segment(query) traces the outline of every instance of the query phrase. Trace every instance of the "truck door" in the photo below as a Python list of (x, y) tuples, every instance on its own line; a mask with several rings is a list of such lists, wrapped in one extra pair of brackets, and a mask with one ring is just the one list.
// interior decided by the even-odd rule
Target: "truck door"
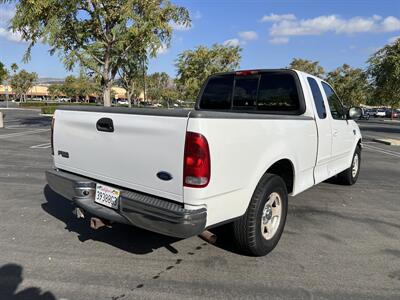
[(349, 167), (349, 158), (352, 153), (354, 141), (354, 134), (348, 121), (347, 118), (346, 112), (340, 100), (332, 88), (326, 83), (322, 81), (322, 85), (329, 107), (330, 113), (328, 117), (331, 119), (332, 129), (332, 156), (329, 168), (330, 176), (332, 176), (344, 170)]
[(314, 171), (314, 178), (316, 184), (330, 177), (329, 174), (329, 165), (331, 158), (331, 144), (332, 140), (331, 119), (327, 117), (326, 104), (322, 95), (321, 87), (315, 79), (311, 77), (306, 77), (309, 84), (312, 95), (314, 107), (315, 116), (315, 120), (317, 125), (318, 135), (318, 149), (316, 161), (316, 165)]

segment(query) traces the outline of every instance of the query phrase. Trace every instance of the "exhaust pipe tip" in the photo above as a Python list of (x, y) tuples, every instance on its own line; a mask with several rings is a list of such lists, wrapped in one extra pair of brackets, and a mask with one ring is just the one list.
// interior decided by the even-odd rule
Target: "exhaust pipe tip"
[(106, 222), (102, 220), (102, 219), (94, 217), (93, 216), (90, 220), (90, 227), (95, 230), (96, 230), (103, 227), (108, 226), (108, 224), (104, 223)]
[(83, 219), (85, 218), (85, 214), (84, 210), (78, 207), (76, 207), (73, 212), (73, 213), (78, 219), (82, 218)]
[(217, 240), (217, 235), (216, 235), (213, 233), (207, 230), (204, 231), (198, 236), (207, 242), (211, 244), (214, 244)]

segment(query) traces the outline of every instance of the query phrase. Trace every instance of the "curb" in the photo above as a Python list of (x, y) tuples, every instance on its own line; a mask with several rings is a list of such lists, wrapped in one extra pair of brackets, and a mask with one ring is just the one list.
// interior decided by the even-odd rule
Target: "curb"
[(400, 140), (394, 139), (388, 139), (378, 138), (374, 138), (373, 141), (384, 144), (392, 146), (400, 146)]

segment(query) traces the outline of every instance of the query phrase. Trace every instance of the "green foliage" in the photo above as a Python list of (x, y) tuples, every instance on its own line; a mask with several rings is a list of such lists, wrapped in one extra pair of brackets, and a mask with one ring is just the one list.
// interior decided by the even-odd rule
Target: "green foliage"
[(86, 69), (91, 70), (101, 77), (101, 83), (105, 105), (111, 105), (110, 91), (115, 77), (125, 58), (132, 53), (143, 53), (147, 56), (156, 56), (158, 49), (169, 45), (173, 31), (171, 22), (187, 26), (190, 24), (188, 9), (174, 5), (168, 0), (110, 0), (104, 1), (94, 0), (90, 1), (84, 0), (0, 0), (0, 2), (16, 2), (16, 12), (11, 24), (13, 30), (21, 33), (24, 40), (30, 42), (24, 59), (30, 59), (31, 48), (38, 42), (43, 41), (51, 47), (51, 54), (58, 52), (64, 59), (65, 66), (71, 70), (77, 62)]
[(12, 77), (11, 82), (11, 86), (14, 92), (19, 97), (23, 96), (22, 97), (25, 101), (27, 92), (32, 88), (34, 84), (38, 77), (36, 73), (30, 73), (24, 70), (22, 70), (18, 73), (17, 73)]
[(0, 62), (0, 83), (1, 85), (3, 81), (7, 79), (8, 75), (8, 72), (3, 63)]
[(40, 108), (50, 106), (66, 106), (64, 105), (71, 106), (80, 106), (80, 105), (84, 106), (91, 105), (89, 106), (94, 106), (98, 105), (95, 103), (91, 103), (73, 102), (52, 102), (32, 101), (28, 101), (19, 104), (20, 108), (21, 107)]
[(328, 82), (332, 85), (340, 98), (347, 107), (355, 106), (359, 106), (361, 104), (367, 104), (369, 93), (369, 88), (367, 80), (367, 76), (363, 70), (358, 68), (351, 68), (348, 64), (344, 64), (340, 67), (339, 67), (333, 71), (328, 73), (326, 78)]
[(68, 76), (65, 81), (62, 87), (62, 91), (69, 97), (77, 99), (77, 98), (81, 98), (85, 99), (89, 97), (90, 95), (97, 94), (97, 95), (101, 93), (101, 88), (97, 82), (91, 79), (82, 73), (77, 78), (73, 76)]
[(53, 115), (55, 111), (58, 108), (55, 106), (44, 106), (46, 107), (41, 107), (41, 112), (42, 114), (46, 114)]
[(178, 88), (182, 90), (184, 99), (193, 101), (196, 99), (201, 87), (209, 75), (214, 74), (214, 73), (231, 71), (236, 69), (239, 67), (241, 58), (241, 48), (239, 47), (227, 46), (215, 44), (210, 48), (203, 46), (199, 46), (193, 50), (188, 50), (178, 55), (175, 66), (176, 66), (178, 75), (177, 78)]
[(62, 96), (63, 95), (62, 88), (62, 84), (51, 84), (48, 88), (48, 92), (51, 98), (54, 99)]
[(140, 94), (144, 87), (144, 78), (146, 70), (146, 65), (142, 54), (132, 54), (124, 57), (120, 67), (118, 71), (119, 77), (119, 82), (122, 87), (125, 88), (129, 105), (127, 106), (131, 107), (132, 97), (138, 98)]
[(48, 91), (50, 96), (54, 99), (64, 96), (76, 100), (87, 100), (90, 95), (99, 95), (101, 92), (101, 87), (97, 82), (90, 78), (85, 75), (86, 74), (81, 73), (78, 78), (72, 75), (66, 77), (63, 84), (53, 84), (49, 86)]
[(18, 66), (16, 63), (12, 63), (10, 67), (14, 74), (16, 73), (19, 67)]
[(374, 90), (374, 97), (377, 103), (382, 103), (395, 107), (400, 106), (400, 37), (394, 42), (387, 45), (379, 50), (370, 57), (368, 61), (369, 65), (368, 69), (368, 73), (370, 76), (372, 86)]
[(324, 67), (320, 66), (320, 65), (318, 61), (312, 61), (304, 59), (298, 58), (293, 58), (293, 59), (288, 68), (297, 70), (305, 72), (318, 77), (323, 77), (325, 73)]
[(160, 100), (164, 98), (165, 97), (164, 92), (169, 88), (173, 88), (173, 81), (169, 76), (169, 75), (164, 72), (156, 72), (147, 77), (147, 82), (146, 80), (147, 88), (146, 90), (147, 94), (147, 98), (151, 100)]

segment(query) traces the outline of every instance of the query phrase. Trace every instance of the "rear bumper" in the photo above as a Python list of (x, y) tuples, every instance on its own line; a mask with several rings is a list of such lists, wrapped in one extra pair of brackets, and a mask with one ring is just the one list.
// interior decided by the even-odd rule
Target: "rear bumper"
[(202, 208), (194, 210), (190, 210), (183, 208), (183, 206), (165, 199), (133, 191), (121, 190), (119, 208), (116, 210), (103, 206), (94, 202), (96, 182), (90, 179), (59, 170), (50, 170), (46, 172), (47, 182), (52, 190), (75, 203), (79, 207), (93, 215), (115, 222), (129, 224), (159, 233), (180, 238), (184, 238), (200, 234), (205, 229), (207, 214), (206, 208)]

